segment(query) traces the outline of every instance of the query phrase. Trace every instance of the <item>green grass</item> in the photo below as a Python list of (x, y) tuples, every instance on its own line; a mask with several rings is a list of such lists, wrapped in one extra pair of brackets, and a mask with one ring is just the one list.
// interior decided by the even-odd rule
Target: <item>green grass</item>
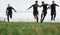
[(0, 22), (0, 35), (60, 35), (60, 23), (51, 23), (45, 22), (47, 23), (41, 23), (29, 22), (15, 22), (17, 23), (13, 22)]

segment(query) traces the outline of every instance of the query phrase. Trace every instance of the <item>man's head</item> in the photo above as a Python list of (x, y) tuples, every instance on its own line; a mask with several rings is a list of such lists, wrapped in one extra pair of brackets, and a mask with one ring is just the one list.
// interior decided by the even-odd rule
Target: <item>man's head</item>
[(35, 1), (35, 4), (38, 4), (38, 1)]
[(8, 4), (8, 7), (10, 7), (10, 4)]
[(44, 1), (42, 1), (42, 4), (44, 4)]
[(56, 3), (54, 2), (56, 1), (52, 1), (52, 4)]

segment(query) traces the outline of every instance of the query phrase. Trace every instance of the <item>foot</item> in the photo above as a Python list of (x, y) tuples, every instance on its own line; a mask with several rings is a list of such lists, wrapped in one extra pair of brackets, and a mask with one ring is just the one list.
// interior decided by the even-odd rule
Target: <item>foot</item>
[(43, 21), (43, 19), (41, 19), (41, 24)]
[(38, 18), (36, 19), (37, 21), (38, 24)]
[(53, 19), (54, 21), (56, 20), (54, 19)]

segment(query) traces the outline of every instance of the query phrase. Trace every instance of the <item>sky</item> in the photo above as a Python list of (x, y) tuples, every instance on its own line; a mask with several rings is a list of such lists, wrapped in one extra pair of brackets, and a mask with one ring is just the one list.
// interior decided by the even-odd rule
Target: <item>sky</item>
[[(33, 8), (29, 9), (31, 10), (25, 10), (28, 8), (33, 4), (35, 3), (35, 0), (0, 0), (0, 18), (5, 18), (6, 20), (6, 10), (7, 4), (9, 4), (14, 8), (15, 8), (17, 12), (15, 13), (13, 10), (13, 19), (12, 17), (11, 21), (15, 21), (13, 20), (18, 21), (35, 21), (34, 17), (33, 16)], [(60, 12), (60, 7), (56, 7), (56, 11), (57, 13), (56, 18), (56, 22), (60, 21), (60, 14), (59, 10)], [(50, 9), (48, 9), (47, 14), (44, 21), (48, 21), (46, 22), (52, 21), (50, 20), (51, 16), (50, 13)], [(41, 2), (44, 1), (45, 1), (45, 3), (51, 4), (52, 2), (52, 0), (37, 0), (39, 5), (41, 5)], [(38, 8), (39, 14), (39, 19), (40, 21), (41, 11), (42, 13), (42, 8)], [(55, 3), (59, 5), (60, 5), (60, 0), (55, 0)]]

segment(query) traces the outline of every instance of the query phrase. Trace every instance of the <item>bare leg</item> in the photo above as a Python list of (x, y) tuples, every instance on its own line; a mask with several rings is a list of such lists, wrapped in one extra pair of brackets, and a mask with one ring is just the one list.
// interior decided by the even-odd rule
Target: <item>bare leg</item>
[(37, 14), (33, 17), (36, 19), (36, 20), (38, 24), (38, 14)]
[(41, 24), (43, 19), (44, 14), (42, 11), (41, 18)]

